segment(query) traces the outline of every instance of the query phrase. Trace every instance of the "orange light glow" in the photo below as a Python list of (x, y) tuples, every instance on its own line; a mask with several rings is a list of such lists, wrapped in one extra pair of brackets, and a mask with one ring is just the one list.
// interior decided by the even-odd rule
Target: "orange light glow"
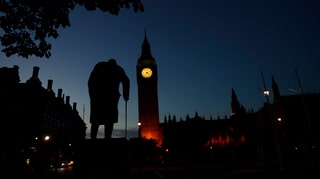
[(232, 143), (241, 144), (239, 143), (244, 143), (245, 141), (245, 136), (243, 135), (241, 135), (238, 141), (234, 141), (230, 136), (229, 134), (221, 135), (223, 134), (214, 134), (216, 135), (212, 135), (210, 140), (204, 145), (207, 147), (213, 147), (211, 146), (224, 147), (230, 145)]

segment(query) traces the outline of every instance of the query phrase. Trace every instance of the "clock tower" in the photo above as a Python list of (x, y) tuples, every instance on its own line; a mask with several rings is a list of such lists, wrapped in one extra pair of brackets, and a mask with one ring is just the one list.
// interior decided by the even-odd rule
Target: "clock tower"
[(147, 39), (146, 32), (142, 46), (141, 55), (138, 60), (136, 67), (136, 72), (138, 88), (138, 110), (139, 120), (139, 137), (149, 139), (155, 139), (160, 146), (162, 142), (162, 137), (161, 133), (159, 129), (159, 120), (158, 97), (158, 80), (157, 65), (155, 60), (151, 53), (150, 45)]

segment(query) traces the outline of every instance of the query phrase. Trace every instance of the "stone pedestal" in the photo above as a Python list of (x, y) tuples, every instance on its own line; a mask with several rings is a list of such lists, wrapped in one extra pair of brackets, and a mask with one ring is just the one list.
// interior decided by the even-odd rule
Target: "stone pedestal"
[(74, 175), (79, 176), (85, 176), (92, 177), (97, 176), (101, 177), (103, 176), (107, 177), (120, 178), (126, 177), (127, 173), (128, 174), (131, 162), (130, 161), (130, 156), (129, 143), (126, 138), (114, 138), (109, 140), (103, 139), (88, 139), (76, 145), (75, 156)]

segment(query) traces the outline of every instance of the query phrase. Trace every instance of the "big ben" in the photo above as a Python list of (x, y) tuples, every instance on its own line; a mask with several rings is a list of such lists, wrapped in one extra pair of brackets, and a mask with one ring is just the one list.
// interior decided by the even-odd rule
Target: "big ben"
[(162, 137), (159, 128), (159, 119), (158, 96), (158, 76), (157, 65), (155, 60), (151, 53), (150, 45), (147, 38), (146, 33), (144, 39), (142, 46), (141, 55), (138, 60), (136, 68), (136, 72), (138, 88), (138, 107), (139, 113), (138, 111), (139, 119), (139, 137), (156, 140), (159, 146), (162, 141)]

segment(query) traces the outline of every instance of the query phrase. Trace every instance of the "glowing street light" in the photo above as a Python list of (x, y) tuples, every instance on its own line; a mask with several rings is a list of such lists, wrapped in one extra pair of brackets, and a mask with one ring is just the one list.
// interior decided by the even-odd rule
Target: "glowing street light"
[(137, 126), (138, 124), (138, 137), (141, 138), (141, 122), (138, 122)]
[(45, 135), (47, 136), (44, 136), (44, 141), (49, 141), (51, 139), (49, 135)]
[(278, 117), (277, 119), (280, 123), (282, 119), (281, 118), (281, 117)]

